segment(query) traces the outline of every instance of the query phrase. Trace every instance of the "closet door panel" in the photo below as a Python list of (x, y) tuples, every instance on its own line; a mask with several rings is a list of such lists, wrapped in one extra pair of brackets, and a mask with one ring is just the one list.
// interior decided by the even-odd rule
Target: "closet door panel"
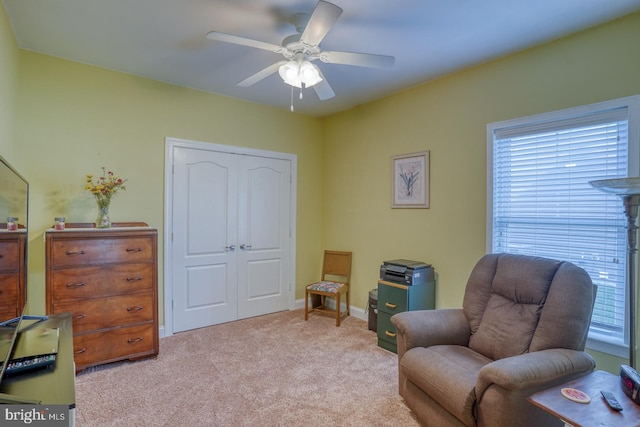
[(178, 332), (237, 319), (237, 256), (234, 249), (237, 239), (237, 157), (227, 153), (178, 148), (174, 154), (173, 241), (173, 287), (174, 331)]
[(287, 262), (289, 258), (291, 169), (290, 161), (279, 159), (243, 156), (240, 160), (239, 171), (239, 211), (238, 236), (240, 244), (238, 255), (238, 318), (250, 317), (287, 309), (290, 286), (287, 273), (288, 269)]

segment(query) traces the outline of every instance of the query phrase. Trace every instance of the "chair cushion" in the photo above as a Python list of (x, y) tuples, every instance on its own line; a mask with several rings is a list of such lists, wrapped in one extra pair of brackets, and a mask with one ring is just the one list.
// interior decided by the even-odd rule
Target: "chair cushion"
[(341, 288), (346, 284), (337, 282), (329, 281), (320, 281), (307, 286), (307, 290), (313, 291), (317, 291), (331, 293), (338, 293)]
[(476, 400), (475, 386), (480, 369), (493, 361), (466, 347), (451, 345), (440, 345), (428, 347), (416, 347), (407, 351), (400, 362), (400, 369), (406, 376), (407, 380), (413, 383), (448, 412), (456, 417), (464, 424), (468, 426), (475, 426), (474, 407)]
[(561, 262), (548, 259), (505, 254), (484, 257), (470, 277), (463, 305), (472, 325), (472, 334), (469, 344), (470, 348), (494, 360), (526, 353), (530, 351), (530, 345), (535, 332), (552, 282)]
[(539, 319), (542, 305), (520, 303), (511, 299), (495, 293), (490, 299), (478, 331), (471, 337), (469, 347), (495, 360), (527, 353)]

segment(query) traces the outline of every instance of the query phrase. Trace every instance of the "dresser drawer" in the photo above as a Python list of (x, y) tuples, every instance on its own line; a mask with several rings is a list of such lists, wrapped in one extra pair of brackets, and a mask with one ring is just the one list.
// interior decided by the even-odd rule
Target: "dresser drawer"
[[(0, 311), (5, 312), (9, 310), (13, 313), (14, 318), (18, 309), (18, 286), (19, 280), (18, 273), (9, 273), (7, 274), (0, 274)], [(0, 321), (8, 320), (10, 318), (5, 316), (6, 317), (0, 317)]]
[(150, 237), (125, 237), (124, 238), (110, 237), (95, 239), (68, 239), (62, 238), (53, 240), (50, 260), (52, 268), (98, 264), (102, 265), (112, 263), (128, 263), (153, 262), (154, 253), (153, 248), (154, 240)]
[(127, 294), (139, 292), (151, 291), (155, 283), (154, 270), (154, 264), (123, 264), (100, 267), (87, 267), (71, 269), (51, 270), (50, 277), (53, 303), (73, 300), (104, 297), (114, 295)]
[(407, 310), (407, 289), (396, 287), (383, 284), (379, 284), (378, 289), (378, 310), (392, 315), (396, 313), (402, 312)]
[(74, 333), (78, 333), (109, 328), (121, 325), (130, 325), (154, 320), (154, 301), (152, 292), (145, 294), (138, 294), (118, 296), (113, 297), (54, 304), (53, 313), (61, 313), (70, 312), (72, 316)]
[(0, 319), (7, 320), (12, 319), (16, 317), (19, 317), (18, 311), (15, 307), (11, 308), (4, 307), (0, 306)]
[(20, 246), (18, 241), (0, 241), (0, 271), (17, 271), (19, 264), (19, 260), (21, 259), (19, 251)]
[(6, 274), (0, 274), (0, 321), (4, 321), (18, 316), (18, 301), (19, 275), (16, 273), (10, 273)]
[[(18, 283), (20, 279), (17, 273), (0, 273), (0, 307), (6, 305), (8, 300), (12, 303), (15, 307), (16, 298), (18, 298)], [(6, 319), (0, 319), (1, 320), (8, 320)]]
[(120, 328), (92, 333), (74, 335), (74, 359), (78, 370), (100, 363), (108, 363), (117, 360), (121, 360), (125, 358), (133, 359), (145, 356), (156, 354), (156, 345), (154, 341), (154, 326), (151, 322), (150, 324)]
[(377, 321), (377, 330), (378, 342), (379, 346), (391, 351), (396, 352), (397, 350), (397, 346), (396, 329), (390, 320), (392, 315), (384, 312), (379, 311)]

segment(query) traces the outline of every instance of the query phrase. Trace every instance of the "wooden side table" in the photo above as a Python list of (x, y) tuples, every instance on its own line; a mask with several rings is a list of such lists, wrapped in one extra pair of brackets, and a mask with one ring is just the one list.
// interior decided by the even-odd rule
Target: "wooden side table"
[[(627, 397), (621, 389), (619, 376), (603, 371), (595, 371), (588, 375), (564, 384), (534, 394), (528, 398), (529, 402), (564, 421), (565, 425), (578, 427), (582, 426), (615, 427), (640, 427), (640, 406)], [(591, 397), (591, 401), (587, 404), (577, 403), (563, 397), (560, 390), (566, 387), (573, 388), (583, 391)], [(612, 410), (600, 395), (600, 390), (611, 391), (623, 407), (621, 412)]]

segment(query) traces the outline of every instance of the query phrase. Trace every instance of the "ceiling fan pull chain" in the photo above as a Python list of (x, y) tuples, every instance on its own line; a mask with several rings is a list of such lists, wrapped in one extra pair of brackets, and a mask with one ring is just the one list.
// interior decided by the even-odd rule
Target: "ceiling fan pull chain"
[(290, 111), (293, 112), (294, 112), (294, 107), (293, 103), (294, 95), (294, 88), (295, 87), (291, 86), (291, 102)]

